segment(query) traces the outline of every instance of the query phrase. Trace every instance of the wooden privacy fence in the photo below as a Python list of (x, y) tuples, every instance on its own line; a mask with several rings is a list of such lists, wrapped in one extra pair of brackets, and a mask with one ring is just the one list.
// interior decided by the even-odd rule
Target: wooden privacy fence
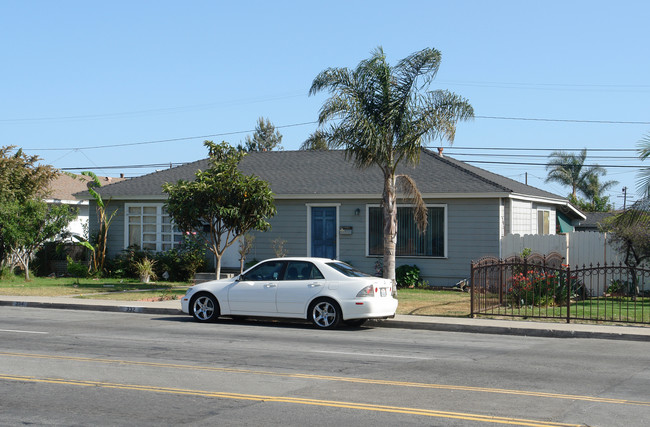
[(562, 262), (563, 256), (557, 252), (543, 256), (535, 253), (526, 258), (512, 257), (507, 259), (485, 258), (471, 265), (471, 316), (484, 315), (513, 317), (554, 318), (565, 320), (568, 324), (572, 320), (601, 321), (650, 324), (650, 270), (645, 266), (631, 267), (620, 264), (616, 265), (602, 264), (572, 268)]
[(545, 254), (557, 253), (562, 256), (565, 264), (577, 265), (618, 264), (624, 261), (623, 257), (610, 244), (608, 233), (581, 231), (554, 235), (529, 235), (509, 234), (501, 238), (501, 258), (507, 258), (521, 254), (525, 248), (529, 248), (535, 253)]

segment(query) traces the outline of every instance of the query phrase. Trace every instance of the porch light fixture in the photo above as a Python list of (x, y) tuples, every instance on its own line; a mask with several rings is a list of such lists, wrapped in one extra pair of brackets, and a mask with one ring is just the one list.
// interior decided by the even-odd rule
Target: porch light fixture
[(358, 207), (354, 212), (355, 216), (359, 216), (360, 214), (360, 210)]

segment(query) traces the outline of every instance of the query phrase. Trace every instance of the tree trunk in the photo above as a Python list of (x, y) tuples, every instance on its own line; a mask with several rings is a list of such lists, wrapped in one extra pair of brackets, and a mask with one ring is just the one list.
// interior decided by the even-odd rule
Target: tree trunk
[(215, 275), (215, 279), (218, 280), (220, 279), (221, 262), (222, 254), (217, 254), (219, 253), (215, 254), (216, 260)]
[(394, 290), (396, 289), (395, 270), (395, 260), (397, 237), (397, 216), (396, 187), (395, 176), (385, 174), (384, 181), (384, 186), (382, 203), (383, 223), (384, 228), (383, 231), (384, 253), (383, 258), (383, 277), (392, 280)]

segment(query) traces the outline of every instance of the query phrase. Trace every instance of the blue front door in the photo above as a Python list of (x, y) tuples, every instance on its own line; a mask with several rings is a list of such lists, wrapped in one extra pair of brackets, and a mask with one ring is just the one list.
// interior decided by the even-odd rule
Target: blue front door
[(334, 259), (336, 255), (337, 232), (336, 227), (336, 207), (312, 207), (311, 214), (311, 257), (320, 257)]

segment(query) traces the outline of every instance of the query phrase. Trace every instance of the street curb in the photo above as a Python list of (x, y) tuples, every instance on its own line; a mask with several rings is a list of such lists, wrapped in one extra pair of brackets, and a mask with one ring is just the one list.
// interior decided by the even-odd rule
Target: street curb
[[(583, 331), (554, 329), (550, 324), (546, 327), (540, 329), (538, 323), (536, 328), (483, 325), (472, 325), (451, 323), (408, 321), (389, 319), (387, 320), (369, 320), (365, 325), (373, 327), (435, 331), (446, 332), (475, 333), (550, 338), (580, 338), (637, 341), (650, 342), (648, 335), (631, 333), (628, 329), (625, 333), (594, 331)], [(157, 315), (187, 315), (179, 309), (155, 307), (148, 307), (140, 305), (109, 305), (44, 302), (12, 301), (0, 301), (0, 306), (6, 306), (36, 308), (115, 312)]]
[(578, 338), (639, 341), (649, 342), (648, 335), (624, 333), (585, 331), (571, 331), (554, 329), (550, 326), (544, 329), (534, 328), (500, 326), (470, 325), (438, 323), (422, 322), (407, 322), (395, 320), (387, 320), (383, 321), (370, 321), (365, 325), (377, 327), (395, 328), (449, 332), (474, 333), (501, 335), (506, 335), (551, 338)]
[(148, 307), (137, 305), (126, 305), (122, 306), (104, 305), (92, 305), (68, 303), (24, 302), (26, 301), (0, 301), (0, 306), (28, 307), (33, 308), (60, 309), (76, 310), (131, 313), (167, 315), (185, 315), (180, 309)]

